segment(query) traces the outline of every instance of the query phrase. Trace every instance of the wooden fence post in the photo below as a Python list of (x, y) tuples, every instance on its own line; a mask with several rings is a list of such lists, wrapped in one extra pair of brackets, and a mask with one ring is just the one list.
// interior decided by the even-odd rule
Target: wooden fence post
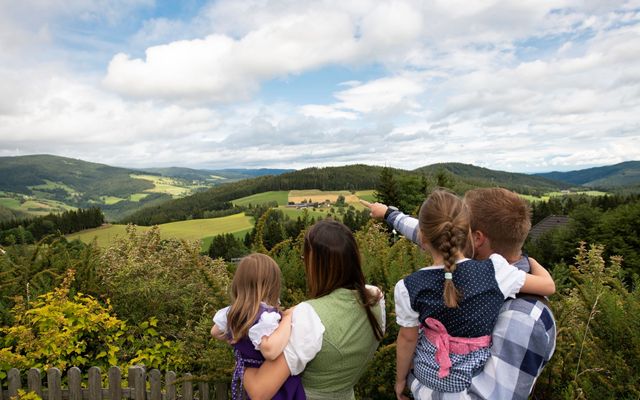
[(193, 400), (193, 387), (191, 379), (192, 379), (192, 375), (189, 373), (185, 373), (183, 376), (182, 388), (183, 396), (183, 400)]
[(35, 392), (38, 396), (42, 398), (41, 379), (40, 370), (36, 368), (31, 368), (28, 372), (27, 379), (27, 383), (28, 391)]
[(146, 400), (146, 377), (144, 368), (139, 366), (129, 367), (129, 386), (132, 387), (132, 399), (137, 400)]
[(89, 400), (102, 400), (102, 391), (101, 372), (99, 367), (93, 366), (88, 371), (88, 390)]
[(121, 373), (120, 368), (116, 366), (112, 366), (109, 368), (108, 375), (109, 386), (108, 390), (109, 396), (111, 400), (118, 400), (122, 399)]
[(216, 382), (214, 386), (215, 388), (215, 392), (216, 400), (228, 400), (228, 385), (224, 382)]
[(162, 391), (161, 374), (158, 369), (154, 369), (149, 372), (150, 390), (150, 400), (162, 400)]
[(172, 371), (168, 371), (165, 375), (165, 381), (166, 399), (164, 400), (176, 400), (177, 396), (177, 391), (175, 383), (176, 381), (176, 373)]
[(57, 368), (49, 368), (47, 372), (48, 400), (62, 400), (61, 375), (61, 371)]
[(209, 400), (209, 384), (206, 382), (199, 382), (198, 384), (199, 396), (199, 400)]
[(67, 374), (69, 390), (69, 400), (82, 400), (81, 374), (80, 368), (73, 367), (68, 370)]
[(21, 377), (20, 376), (20, 372), (17, 368), (13, 368), (8, 371), (8, 397), (10, 398), (17, 395), (18, 389), (22, 389)]

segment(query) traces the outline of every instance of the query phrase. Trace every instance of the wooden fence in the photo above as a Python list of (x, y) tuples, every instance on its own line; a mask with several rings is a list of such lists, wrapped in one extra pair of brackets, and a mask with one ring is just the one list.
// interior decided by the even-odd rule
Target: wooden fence
[[(25, 391), (35, 393), (45, 400), (118, 400), (122, 399), (145, 400), (225, 400), (229, 398), (229, 385), (223, 382), (214, 384), (211, 388), (208, 382), (194, 382), (191, 374), (187, 373), (179, 378), (175, 372), (168, 371), (163, 378), (160, 370), (154, 369), (147, 374), (144, 367), (136, 366), (128, 369), (128, 384), (123, 388), (121, 369), (114, 366), (109, 369), (107, 377), (107, 388), (102, 387), (103, 377), (98, 367), (91, 367), (88, 371), (88, 381), (83, 385), (80, 368), (74, 367), (70, 368), (67, 373), (67, 388), (62, 388), (62, 376), (60, 370), (56, 368), (49, 368), (46, 374), (46, 388), (42, 384), (43, 379), (40, 370), (33, 368), (28, 371)], [(20, 375), (20, 371), (14, 368), (8, 371), (5, 385), (0, 381), (0, 400), (7, 400), (18, 395), (18, 389), (23, 389), (23, 380)]]

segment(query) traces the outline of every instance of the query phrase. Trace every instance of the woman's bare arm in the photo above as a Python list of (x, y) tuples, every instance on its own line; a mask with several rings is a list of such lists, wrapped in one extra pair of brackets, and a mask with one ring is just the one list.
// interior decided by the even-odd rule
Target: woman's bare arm
[(252, 400), (271, 400), (290, 375), (290, 370), (282, 353), (279, 357), (272, 361), (266, 360), (260, 368), (246, 368), (244, 374), (244, 387), (247, 393)]

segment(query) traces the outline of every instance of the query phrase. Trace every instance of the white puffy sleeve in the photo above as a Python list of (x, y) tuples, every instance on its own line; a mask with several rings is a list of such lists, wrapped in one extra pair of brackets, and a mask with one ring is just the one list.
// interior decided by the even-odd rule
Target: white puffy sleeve
[(510, 297), (515, 299), (515, 295), (519, 292), (525, 281), (527, 273), (509, 264), (505, 258), (498, 254), (495, 253), (490, 256), (490, 258), (494, 266), (495, 278), (502, 293), (505, 299)]
[(256, 350), (260, 350), (260, 344), (263, 336), (270, 336), (278, 327), (281, 316), (278, 312), (268, 312), (264, 311), (261, 315), (257, 323), (252, 326), (249, 330), (248, 335)]
[(394, 291), (394, 295), (396, 316), (396, 320), (397, 324), (403, 327), (415, 327), (420, 325), (419, 317), (419, 313), (412, 309), (411, 307), (409, 294), (404, 283), (404, 280), (399, 280), (396, 284)]
[(291, 334), (287, 345), (284, 350), (285, 359), (292, 375), (298, 375), (304, 370), (308, 362), (313, 360), (322, 347), (323, 336), (325, 328), (312, 306), (307, 303), (303, 302), (294, 307), (292, 318), (292, 325)]
[(221, 309), (217, 311), (213, 318), (214, 323), (222, 332), (226, 333), (227, 331), (227, 315), (230, 308), (230, 306)]
[(386, 305), (384, 295), (380, 289), (376, 286), (370, 285), (366, 285), (365, 288), (379, 297), (379, 306), (381, 309), (381, 318), (380, 325), (383, 333), (385, 332), (386, 326)]

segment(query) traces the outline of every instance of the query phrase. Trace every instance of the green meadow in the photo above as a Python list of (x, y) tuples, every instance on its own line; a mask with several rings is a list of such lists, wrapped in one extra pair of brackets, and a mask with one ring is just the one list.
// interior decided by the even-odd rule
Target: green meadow
[(155, 186), (154, 188), (145, 190), (145, 192), (154, 193), (163, 193), (171, 195), (173, 197), (180, 197), (188, 195), (192, 193), (196, 186), (186, 186), (178, 180), (173, 178), (153, 175), (137, 174), (131, 174), (130, 178), (146, 180), (152, 182)]
[[(234, 233), (242, 236), (253, 227), (253, 219), (241, 213), (219, 218), (200, 219), (168, 223), (159, 225), (161, 238), (174, 238), (188, 240), (201, 240), (208, 238), (209, 244), (212, 237), (224, 233)], [(100, 247), (107, 247), (114, 241), (117, 236), (121, 236), (126, 234), (126, 225), (106, 225), (102, 227), (88, 230), (66, 236), (68, 240), (78, 239), (86, 243), (90, 243), (95, 239)], [(150, 229), (149, 227), (138, 226), (137, 229), (141, 231), (146, 231)]]
[(233, 204), (241, 206), (264, 204), (273, 202), (277, 202), (278, 205), (286, 205), (288, 201), (289, 191), (268, 191), (236, 199), (232, 201)]
[(576, 195), (599, 196), (603, 196), (607, 194), (606, 192), (591, 190), (587, 191), (572, 191), (567, 193), (563, 192), (548, 192), (541, 196), (535, 196), (529, 195), (519, 194), (519, 196), (531, 202), (536, 201), (548, 201), (552, 197), (556, 197), (570, 195)]

